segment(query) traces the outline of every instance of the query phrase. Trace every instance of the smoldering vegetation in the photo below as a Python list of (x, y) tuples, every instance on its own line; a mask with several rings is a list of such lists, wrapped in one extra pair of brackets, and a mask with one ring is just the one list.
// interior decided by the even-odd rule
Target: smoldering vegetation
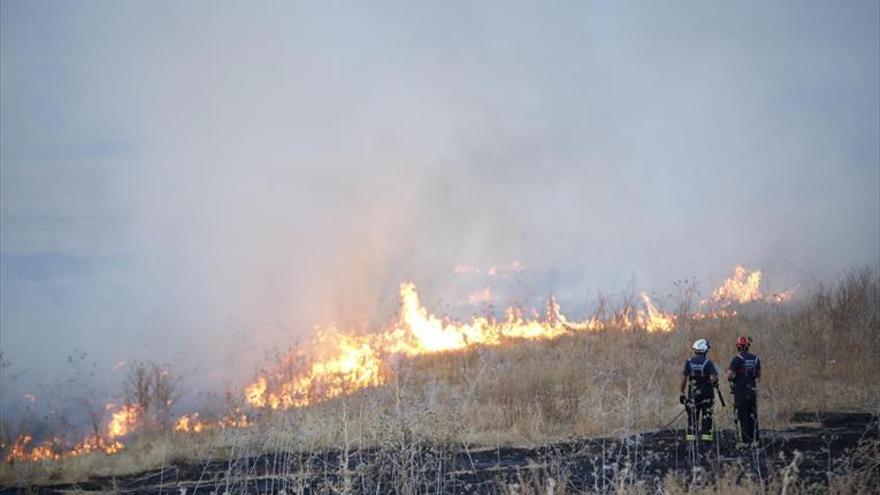
[[(672, 333), (648, 333), (636, 329), (575, 333), (546, 341), (511, 341), (498, 346), (398, 359), (387, 382), (300, 409), (250, 411), (249, 426), (176, 432), (163, 407), (179, 389), (170, 369), (144, 363), (129, 370), (125, 388), (130, 404), (140, 400), (152, 426), (126, 436), (126, 449), (113, 455), (95, 453), (38, 462), (6, 463), (1, 469), (3, 484), (11, 487), (90, 486), (94, 488), (150, 486), (222, 493), (325, 493), (338, 492), (452, 493), (472, 490), (517, 493), (597, 491), (623, 493), (717, 490), (734, 493), (786, 488), (787, 492), (872, 492), (880, 488), (876, 416), (880, 411), (880, 278), (876, 269), (846, 271), (835, 283), (819, 285), (791, 306), (751, 305), (740, 308), (736, 315), (716, 318), (686, 318), (694, 293), (684, 289), (677, 304), (681, 317)], [(677, 396), (680, 368), (695, 338), (708, 338), (714, 344), (710, 356), (723, 367), (733, 353), (733, 339), (741, 333), (752, 336), (764, 366), (759, 409), (762, 428), (769, 430), (760, 451), (742, 454), (733, 448), (731, 410), (716, 403), (717, 447), (689, 458)], [(240, 413), (243, 406), (232, 394), (226, 405), (204, 413), (203, 418), (221, 418)], [(21, 431), (3, 423), (5, 450)], [(853, 416), (831, 414), (848, 411), (860, 413)]]

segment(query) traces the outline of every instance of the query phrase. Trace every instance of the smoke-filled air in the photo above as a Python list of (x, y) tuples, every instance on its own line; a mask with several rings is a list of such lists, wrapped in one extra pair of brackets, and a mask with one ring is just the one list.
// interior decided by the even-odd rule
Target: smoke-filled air
[[(45, 489), (128, 490), (233, 493), (638, 493), (736, 489), (853, 491), (878, 489), (879, 441), (845, 444), (847, 465), (811, 459), (808, 447), (784, 443), (806, 410), (828, 429), (828, 413), (876, 420), (880, 408), (880, 10), (876, 2), (817, 3), (395, 2), (60, 2), (7, 0), (0, 3), (0, 489)], [(778, 432), (752, 453), (753, 474), (734, 473), (723, 435), (742, 429), (736, 413), (715, 408), (716, 458), (685, 443), (678, 384), (695, 340), (706, 339), (721, 382), (745, 335), (765, 368), (758, 397), (761, 427)], [(636, 437), (648, 454), (598, 468), (587, 444), (600, 436), (628, 447)], [(502, 445), (532, 449), (585, 442), (554, 462), (503, 460)], [(689, 447), (690, 468), (656, 460)], [(480, 469), (480, 448), (491, 448), (492, 468)], [(659, 461), (653, 481), (631, 473), (652, 470)]]

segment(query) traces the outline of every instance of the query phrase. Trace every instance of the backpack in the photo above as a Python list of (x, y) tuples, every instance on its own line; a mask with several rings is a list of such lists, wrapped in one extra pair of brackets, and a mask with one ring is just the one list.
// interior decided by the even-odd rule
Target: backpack
[(747, 359), (746, 357), (741, 354), (739, 356), (743, 363), (743, 372), (745, 377), (749, 379), (753, 379), (757, 378), (757, 374), (758, 360), (757, 356), (752, 355), (752, 357)]
[(693, 358), (689, 359), (690, 367), (691, 372), (689, 376), (693, 378), (708, 378), (709, 374), (706, 374), (706, 369), (711, 362), (707, 357), (701, 362), (695, 362)]

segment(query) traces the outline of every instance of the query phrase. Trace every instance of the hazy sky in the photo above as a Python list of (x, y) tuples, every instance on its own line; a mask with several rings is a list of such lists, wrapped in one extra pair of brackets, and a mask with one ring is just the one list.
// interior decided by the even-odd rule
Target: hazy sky
[(392, 316), (398, 282), (413, 279), (435, 306), (457, 304), (493, 280), (453, 274), (457, 263), (484, 267), (521, 261), (526, 270), (497, 287), (499, 303), (556, 293), (580, 305), (597, 290), (620, 290), (635, 277), (640, 286), (663, 293), (675, 279), (691, 276), (718, 282), (737, 263), (766, 270), (770, 278), (830, 277), (845, 267), (880, 264), (880, 43), (878, 2), (444, 2), (46, 2), (3, 0), (0, 63), (0, 206), (0, 345), (27, 382), (57, 380), (72, 349), (87, 350), (106, 373), (115, 362), (139, 357), (180, 362), (220, 377), (253, 372), (256, 355), (328, 321), (384, 321)]

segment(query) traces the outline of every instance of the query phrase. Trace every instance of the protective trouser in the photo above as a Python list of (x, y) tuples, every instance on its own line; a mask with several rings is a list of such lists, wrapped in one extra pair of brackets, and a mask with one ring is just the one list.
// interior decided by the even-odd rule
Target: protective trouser
[(686, 409), (688, 418), (687, 433), (686, 440), (696, 440), (698, 435), (702, 440), (709, 441), (713, 440), (713, 401), (710, 399), (702, 399), (698, 396), (686, 402)]
[(757, 401), (754, 393), (744, 393), (735, 396), (734, 406), (737, 423), (738, 442), (746, 444), (751, 444), (759, 441), (758, 430)]

